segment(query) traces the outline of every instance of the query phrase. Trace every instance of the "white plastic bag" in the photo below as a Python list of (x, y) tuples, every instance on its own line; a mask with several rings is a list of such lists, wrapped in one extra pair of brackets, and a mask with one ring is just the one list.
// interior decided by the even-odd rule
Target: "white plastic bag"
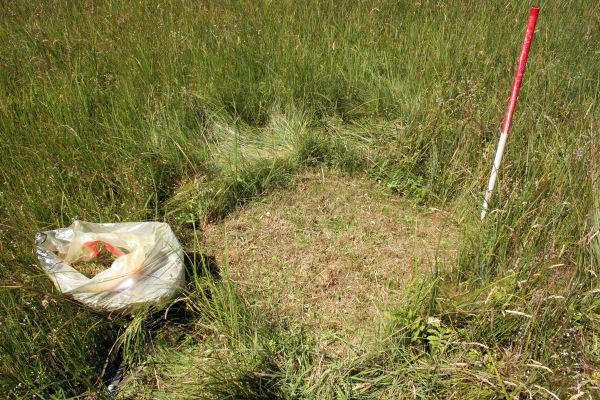
[[(156, 222), (108, 223), (104, 224), (76, 221), (69, 227), (36, 234), (37, 256), (46, 273), (60, 291), (82, 303), (98, 310), (107, 311), (134, 310), (136, 305), (158, 303), (173, 297), (185, 282), (185, 276), (182, 248), (168, 224)], [(78, 271), (72, 266), (81, 261), (91, 261), (98, 257), (101, 245), (116, 258), (110, 267), (89, 278)]]

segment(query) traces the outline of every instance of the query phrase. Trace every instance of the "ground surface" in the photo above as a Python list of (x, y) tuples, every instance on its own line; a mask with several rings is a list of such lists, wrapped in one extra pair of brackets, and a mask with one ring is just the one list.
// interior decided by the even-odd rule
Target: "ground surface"
[(435, 209), (420, 208), (394, 195), (363, 178), (355, 178), (328, 171), (303, 174), (294, 189), (278, 191), (260, 201), (246, 205), (219, 224), (206, 225), (203, 235), (207, 253), (215, 255), (219, 264), (224, 267), (226, 277), (235, 281), (249, 301), (272, 312), (301, 321), (323, 333), (339, 335), (344, 341), (359, 342), (377, 328), (384, 312), (398, 305), (405, 285), (417, 272), (434, 267), (435, 263), (450, 261), (456, 257), (457, 226), (447, 214)]

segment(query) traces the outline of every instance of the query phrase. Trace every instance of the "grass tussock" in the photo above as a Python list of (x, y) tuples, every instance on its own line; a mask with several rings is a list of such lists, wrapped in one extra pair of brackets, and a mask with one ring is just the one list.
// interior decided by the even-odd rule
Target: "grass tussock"
[[(523, 32), (528, 3), (474, 2), (232, 2), (228, 1), (135, 3), (115, 2), (5, 2), (0, 7), (0, 391), (11, 398), (67, 398), (105, 389), (103, 371), (109, 354), (126, 359), (131, 396), (197, 398), (593, 398), (599, 396), (600, 332), (598, 275), (600, 271), (599, 108), (600, 62), (598, 56), (600, 5), (578, 0), (551, 0), (543, 4), (492, 212), (483, 225), (478, 219), (481, 196), (489, 170)], [(148, 310), (132, 319), (94, 314), (58, 294), (38, 268), (31, 244), (36, 231), (67, 225), (75, 218), (94, 221), (166, 220), (174, 226), (186, 247), (200, 252), (198, 232), (206, 222), (219, 221), (238, 207), (279, 188), (293, 187), (299, 170), (322, 166), (368, 177), (385, 189), (417, 204), (451, 210), (464, 233), (456, 261), (442, 263), (417, 279), (386, 316), (387, 329), (370, 352), (349, 345), (345, 358), (324, 355), (313, 337), (292, 320), (260, 309), (226, 281), (214, 281), (191, 268), (188, 290), (172, 306), (173, 314)]]

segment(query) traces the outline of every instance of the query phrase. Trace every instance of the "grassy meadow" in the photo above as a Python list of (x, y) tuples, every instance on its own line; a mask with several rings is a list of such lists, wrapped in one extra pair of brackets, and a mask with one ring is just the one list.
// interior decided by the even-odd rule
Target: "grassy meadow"
[[(123, 357), (127, 371), (120, 398), (282, 399), (564, 399), (600, 398), (600, 98), (600, 2), (549, 0), (543, 3), (490, 216), (481, 224), (479, 213), (531, 4), (526, 1), (88, 1), (17, 1), (0, 3), (0, 397), (32, 399), (84, 398), (87, 392), (106, 398), (107, 359)], [(420, 209), (441, 209), (452, 215), (460, 231), (456, 259), (441, 262), (417, 275), (385, 316), (375, 345), (364, 348), (349, 343), (342, 356), (325, 356), (313, 332), (295, 319), (259, 307), (228, 280), (210, 277), (204, 257), (190, 257), (187, 289), (170, 306), (173, 317), (152, 308), (130, 317), (106, 316), (86, 309), (60, 295), (38, 266), (32, 241), (36, 232), (69, 225), (75, 219), (99, 222), (154, 220), (169, 222), (189, 253), (201, 254), (205, 224), (217, 224), (241, 206), (295, 186), (302, 172), (327, 170), (362, 179)]]

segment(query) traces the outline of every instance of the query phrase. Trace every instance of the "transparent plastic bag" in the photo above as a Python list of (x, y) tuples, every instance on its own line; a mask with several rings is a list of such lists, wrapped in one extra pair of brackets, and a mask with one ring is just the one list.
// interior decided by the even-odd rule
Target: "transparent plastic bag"
[[(37, 256), (46, 273), (61, 292), (88, 306), (101, 311), (133, 311), (137, 305), (159, 303), (172, 298), (184, 284), (185, 278), (182, 248), (168, 224), (156, 222), (94, 223), (76, 221), (69, 227), (36, 234)], [(76, 269), (78, 263), (97, 260), (101, 253), (115, 259), (109, 267), (89, 278)]]

